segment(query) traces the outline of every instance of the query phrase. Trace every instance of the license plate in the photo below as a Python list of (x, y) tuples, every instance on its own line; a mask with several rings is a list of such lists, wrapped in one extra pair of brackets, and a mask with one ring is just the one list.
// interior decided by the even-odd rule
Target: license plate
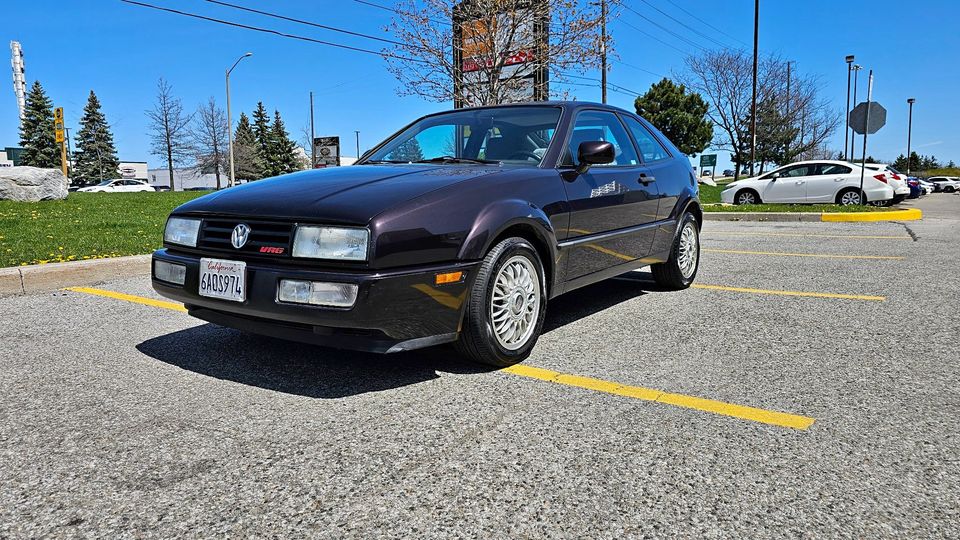
[(200, 269), (199, 294), (203, 296), (238, 302), (244, 302), (246, 295), (245, 273), (246, 262), (201, 258)]

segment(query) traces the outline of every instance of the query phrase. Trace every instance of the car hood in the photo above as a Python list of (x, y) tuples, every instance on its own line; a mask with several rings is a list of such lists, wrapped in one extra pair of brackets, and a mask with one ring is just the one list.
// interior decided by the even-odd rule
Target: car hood
[(503, 169), (496, 165), (412, 165), (368, 165), (336, 167), (306, 171), (247, 183), (198, 198), (179, 207), (174, 213), (203, 213), (274, 219), (329, 222), (360, 225), (368, 223), (375, 216), (390, 208), (440, 188), (479, 177), (498, 173)]

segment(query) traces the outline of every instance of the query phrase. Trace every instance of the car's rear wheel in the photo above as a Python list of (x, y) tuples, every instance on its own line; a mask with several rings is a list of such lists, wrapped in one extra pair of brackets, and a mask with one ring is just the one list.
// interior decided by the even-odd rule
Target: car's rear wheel
[(744, 189), (736, 192), (734, 199), (734, 204), (738, 205), (751, 204), (760, 204), (761, 202), (759, 195), (757, 192), (751, 189)]
[(686, 213), (681, 220), (680, 229), (674, 241), (669, 259), (665, 263), (651, 264), (651, 272), (656, 283), (661, 287), (672, 290), (679, 290), (688, 288), (693, 282), (696, 276), (699, 266), (700, 243), (699, 236), (699, 228), (696, 217), (691, 213)]
[(946, 193), (952, 193), (956, 191), (956, 188), (952, 186), (947, 186), (942, 190)]
[(860, 190), (853, 188), (847, 188), (838, 193), (836, 200), (837, 203), (843, 206), (862, 205), (866, 199)]
[(522, 361), (529, 355), (539, 336), (544, 320), (547, 301), (547, 287), (542, 264), (534, 247), (523, 238), (511, 237), (499, 243), (489, 252), (480, 266), (468, 298), (464, 323), (456, 347), (461, 354), (477, 362), (498, 367), (506, 367)]

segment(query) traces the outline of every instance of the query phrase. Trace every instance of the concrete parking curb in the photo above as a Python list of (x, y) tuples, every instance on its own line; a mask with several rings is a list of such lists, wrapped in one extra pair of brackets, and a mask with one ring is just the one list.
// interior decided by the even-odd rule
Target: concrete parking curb
[(922, 219), (922, 212), (918, 209), (906, 209), (897, 211), (875, 212), (823, 213), (799, 212), (704, 212), (704, 221), (739, 221), (762, 222), (869, 222), (892, 221), (910, 221)]
[(71, 286), (87, 285), (118, 278), (150, 274), (151, 255), (134, 256), (47, 264), (5, 268), (0, 268), (0, 297), (48, 291)]

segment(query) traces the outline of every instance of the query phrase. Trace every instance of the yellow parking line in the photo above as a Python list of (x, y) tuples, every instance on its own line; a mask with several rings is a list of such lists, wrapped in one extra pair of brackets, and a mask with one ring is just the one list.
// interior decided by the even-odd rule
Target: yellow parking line
[(703, 235), (714, 234), (740, 236), (761, 236), (782, 237), (825, 238), (850, 239), (884, 239), (913, 240), (909, 235), (840, 235), (818, 234), (780, 233), (742, 232), (726, 231), (704, 230)]
[(873, 301), (885, 301), (887, 297), (881, 296), (858, 295), (831, 293), (808, 292), (804, 291), (776, 290), (735, 287), (701, 284), (692, 284), (691, 288), (756, 294), (822, 298)]
[(66, 290), (117, 299), (140, 304), (183, 312), (188, 311), (182, 304), (143, 297), (122, 293), (107, 290), (85, 287), (69, 287), (64, 290)]
[(599, 392), (666, 404), (762, 423), (801, 430), (806, 430), (815, 422), (814, 418), (729, 403), (641, 387), (625, 385), (596, 378), (572, 375), (522, 364), (519, 364), (500, 370), (511, 374)]
[[(642, 387), (625, 385), (590, 377), (567, 374), (527, 365), (515, 365), (500, 371), (515, 375), (627, 397), (666, 404), (783, 427), (805, 430), (816, 421), (813, 418), (734, 404), (686, 395), (670, 393)], [(180, 304), (106, 290), (86, 287), (70, 287), (65, 290), (116, 299), (175, 311), (186, 312), (185, 308)]]
[(703, 252), (731, 254), (759, 255), (772, 256), (810, 257), (819, 258), (856, 259), (891, 260), (905, 260), (904, 256), (885, 256), (863, 255), (846, 255), (824, 254), (801, 253), (783, 252), (773, 252), (738, 250), (712, 249), (702, 249)]

